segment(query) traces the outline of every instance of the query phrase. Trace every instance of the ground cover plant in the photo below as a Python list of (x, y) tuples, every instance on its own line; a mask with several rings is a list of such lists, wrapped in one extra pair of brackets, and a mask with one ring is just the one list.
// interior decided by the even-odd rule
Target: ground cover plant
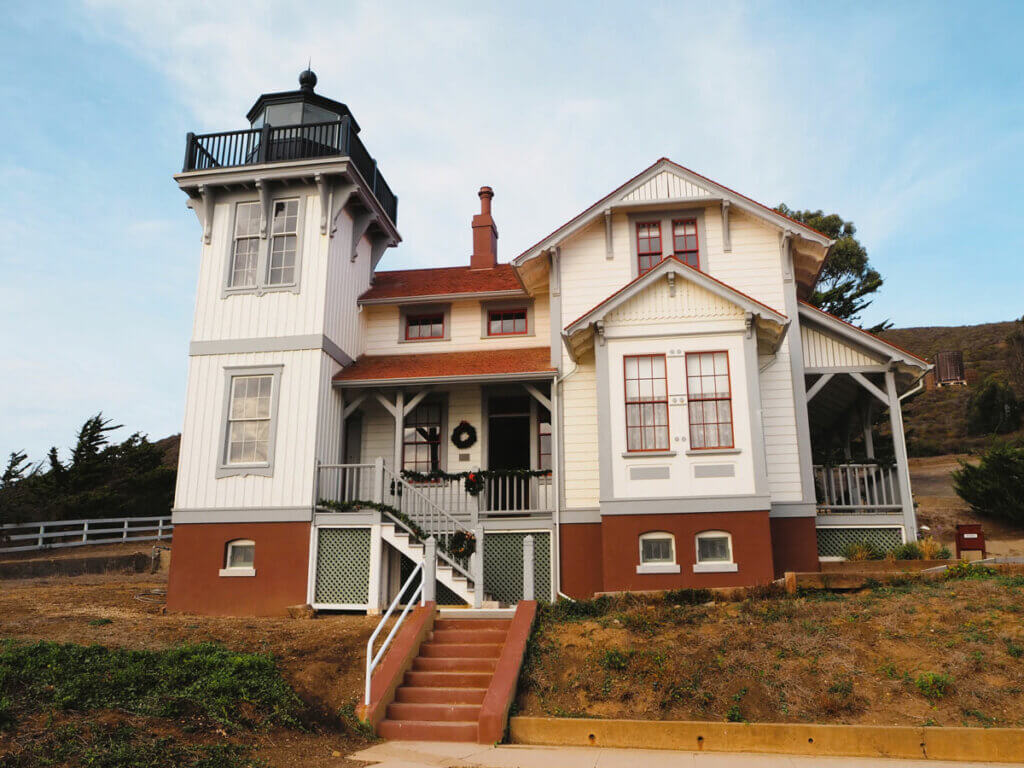
[(881, 576), (861, 591), (846, 593), (819, 591), (790, 596), (765, 588), (752, 598), (728, 602), (700, 590), (670, 593), (663, 599), (628, 595), (542, 607), (524, 666), (516, 707), (519, 715), (764, 722), (807, 722), (949, 726), (1024, 726), (1024, 576), (1002, 576), (985, 566), (965, 565), (952, 568), (947, 578), (928, 580)]

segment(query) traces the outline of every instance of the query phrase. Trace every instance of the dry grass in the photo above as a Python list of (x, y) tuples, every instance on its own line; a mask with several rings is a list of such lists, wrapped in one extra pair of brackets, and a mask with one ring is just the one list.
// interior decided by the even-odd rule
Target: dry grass
[[(600, 617), (580, 620), (558, 620), (550, 611), (543, 616), (524, 673), (518, 701), (519, 713), (536, 715), (625, 718), (922, 725), (1024, 726), (1024, 626), (1024, 579), (995, 578), (882, 587), (844, 596), (825, 593), (797, 598), (773, 597), (742, 602), (692, 606), (624, 597)], [(929, 698), (918, 689), (917, 677), (930, 672), (948, 676), (953, 681), (944, 696)]]

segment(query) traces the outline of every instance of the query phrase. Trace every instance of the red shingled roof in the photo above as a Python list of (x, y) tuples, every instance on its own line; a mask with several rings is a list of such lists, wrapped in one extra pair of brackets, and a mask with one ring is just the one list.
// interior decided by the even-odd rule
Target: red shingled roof
[(467, 266), (409, 270), (381, 271), (375, 273), (373, 284), (359, 299), (361, 303), (384, 302), (394, 299), (462, 294), (506, 292), (526, 293), (511, 264), (499, 264), (492, 269), (474, 270)]
[(550, 347), (534, 347), (532, 348), (482, 350), (462, 352), (401, 354), (397, 355), (364, 355), (334, 376), (334, 382), (365, 382), (391, 380), (432, 379), (532, 374), (554, 372), (550, 359)]

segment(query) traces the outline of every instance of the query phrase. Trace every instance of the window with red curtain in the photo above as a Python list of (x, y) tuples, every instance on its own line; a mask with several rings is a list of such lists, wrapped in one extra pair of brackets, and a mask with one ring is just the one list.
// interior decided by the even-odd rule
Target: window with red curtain
[(724, 351), (688, 353), (686, 357), (688, 402), (691, 449), (732, 448), (734, 443), (731, 402), (731, 387), (728, 354)]
[(664, 354), (624, 356), (624, 369), (627, 452), (669, 450), (669, 434), (666, 359)]
[(677, 259), (699, 270), (699, 249), (697, 229), (697, 223), (695, 219), (673, 220), (673, 253)]
[(638, 265), (638, 275), (642, 275), (658, 264), (662, 258), (661, 227), (660, 222), (637, 222), (637, 243)]

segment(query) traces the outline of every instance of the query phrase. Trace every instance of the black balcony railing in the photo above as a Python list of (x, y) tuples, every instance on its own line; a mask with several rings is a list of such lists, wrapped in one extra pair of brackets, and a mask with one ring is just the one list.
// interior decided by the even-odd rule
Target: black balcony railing
[(397, 200), (359, 136), (352, 130), (350, 118), (346, 117), (338, 121), (281, 126), (265, 126), (261, 128), (200, 135), (188, 133), (183, 172), (235, 167), (263, 163), (301, 160), (340, 156), (347, 156), (368, 185), (393, 224), (397, 224)]

